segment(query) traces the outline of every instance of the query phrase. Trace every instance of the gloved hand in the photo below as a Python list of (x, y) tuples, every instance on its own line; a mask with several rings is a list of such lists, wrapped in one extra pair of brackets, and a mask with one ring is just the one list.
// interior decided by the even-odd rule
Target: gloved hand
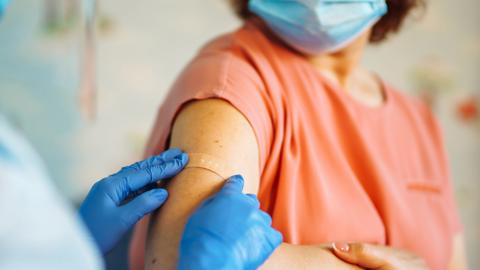
[(234, 176), (229, 179), (220, 192), (205, 201), (193, 214), (187, 222), (180, 244), (180, 251), (178, 268), (182, 270), (193, 269), (227, 269), (231, 270), (242, 269), (257, 269), (282, 242), (282, 235), (271, 227), (271, 219), (269, 215), (259, 209), (259, 202), (255, 195), (246, 195), (242, 193), (244, 182), (242, 176)]
[[(168, 194), (166, 189), (154, 188), (141, 194), (137, 194), (147, 187), (156, 187), (156, 182), (162, 179), (170, 178), (179, 173), (188, 162), (188, 155), (177, 149), (171, 149), (161, 154), (139, 162), (127, 167), (122, 168), (118, 173), (105, 178), (94, 184), (80, 208), (79, 213), (80, 215), (103, 254), (111, 250), (128, 230), (140, 220), (145, 215), (150, 213), (162, 205), (167, 198)], [(125, 199), (136, 196), (131, 202), (126, 203)]]

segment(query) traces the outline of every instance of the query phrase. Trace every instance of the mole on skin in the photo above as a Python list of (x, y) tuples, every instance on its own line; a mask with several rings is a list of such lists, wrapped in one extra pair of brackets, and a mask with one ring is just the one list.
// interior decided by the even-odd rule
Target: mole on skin
[[(214, 143), (218, 144), (219, 142), (219, 140), (215, 140)], [(223, 145), (219, 145), (220, 148), (223, 148)]]

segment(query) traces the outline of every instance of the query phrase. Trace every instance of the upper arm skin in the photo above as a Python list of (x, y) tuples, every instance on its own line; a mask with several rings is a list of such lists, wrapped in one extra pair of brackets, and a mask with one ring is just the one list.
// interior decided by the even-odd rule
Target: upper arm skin
[(453, 241), (452, 256), (449, 266), (448, 270), (464, 270), (468, 269), (467, 256), (466, 257), (465, 243), (464, 238), (462, 233), (457, 233), (459, 234), (456, 234)]
[[(217, 99), (209, 99), (210, 100), (195, 101), (186, 105), (176, 119), (172, 130), (170, 146), (179, 148), (188, 153), (202, 153), (210, 155), (225, 162), (232, 170), (231, 174), (242, 174), (245, 178), (245, 193), (257, 193), (259, 182), (259, 163), (258, 148), (255, 134), (247, 119), (228, 102)], [(170, 182), (167, 188), (169, 192), (169, 199), (158, 213), (152, 217), (147, 238), (147, 247), (145, 259), (145, 269), (175, 269), (177, 260), (179, 243), (185, 222), (197, 205), (220, 188), (225, 180), (208, 170), (193, 168), (187, 168)]]
[[(245, 184), (244, 193), (257, 193), (259, 182), (259, 153), (256, 138), (253, 130), (243, 115), (227, 102), (216, 99), (196, 101), (189, 104), (182, 110), (175, 121), (171, 136), (171, 146), (180, 148), (188, 153), (205, 153), (223, 161), (231, 167), (232, 174), (242, 174), (245, 178)], [(187, 219), (197, 205), (220, 188), (225, 180), (208, 170), (192, 168), (187, 168), (170, 182), (167, 188), (169, 192), (169, 198), (159, 212), (152, 217), (147, 238), (147, 248), (145, 258), (145, 269), (175, 269), (177, 263), (179, 242)], [(262, 267), (262, 269), (277, 269), (281, 268), (296, 269), (315, 269), (321, 267), (325, 269), (359, 269), (340, 260), (330, 251), (319, 246), (299, 246), (282, 244), (272, 255)]]

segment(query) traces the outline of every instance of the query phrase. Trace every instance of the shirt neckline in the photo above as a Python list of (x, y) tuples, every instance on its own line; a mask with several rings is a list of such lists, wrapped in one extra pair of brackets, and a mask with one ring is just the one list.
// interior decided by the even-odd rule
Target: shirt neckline
[(326, 85), (327, 90), (332, 92), (350, 106), (355, 108), (358, 110), (370, 113), (377, 113), (389, 110), (389, 108), (393, 106), (393, 100), (394, 96), (390, 88), (387, 84), (376, 72), (372, 72), (372, 74), (376, 79), (380, 85), (384, 98), (384, 102), (378, 106), (370, 106), (354, 98), (344, 89), (317, 70), (315, 68), (305, 57), (305, 56), (291, 49), (278, 39), (270, 30), (261, 19), (255, 17), (248, 20), (246, 24), (251, 26), (263, 33), (270, 42), (274, 43), (273, 45), (283, 53), (290, 55), (296, 60), (301, 62), (302, 65), (307, 65), (307, 69), (315, 73), (317, 78), (320, 78), (322, 82)]
[[(326, 91), (331, 91), (346, 103), (362, 111), (372, 112), (376, 113), (388, 110), (392, 106), (393, 100), (393, 96), (388, 86), (382, 78), (377, 74), (373, 72), (372, 76), (373, 75), (376, 79), (380, 85), (381, 90), (384, 97), (383, 103), (377, 106), (370, 106), (358, 100), (353, 97), (344, 89), (337, 84), (332, 81), (327, 77), (317, 70), (313, 70), (326, 86), (329, 89)], [(310, 62), (306, 64), (311, 65)], [(310, 68), (314, 69), (314, 67), (310, 67)]]

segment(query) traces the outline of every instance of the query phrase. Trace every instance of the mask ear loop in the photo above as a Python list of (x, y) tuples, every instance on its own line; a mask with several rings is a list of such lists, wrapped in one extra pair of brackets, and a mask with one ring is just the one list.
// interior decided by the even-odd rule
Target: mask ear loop
[(229, 173), (233, 172), (232, 171), (229, 166), (219, 159), (207, 154), (199, 153), (188, 153), (189, 161), (185, 168), (198, 168), (208, 170), (217, 175), (224, 180), (228, 179), (230, 177)]

